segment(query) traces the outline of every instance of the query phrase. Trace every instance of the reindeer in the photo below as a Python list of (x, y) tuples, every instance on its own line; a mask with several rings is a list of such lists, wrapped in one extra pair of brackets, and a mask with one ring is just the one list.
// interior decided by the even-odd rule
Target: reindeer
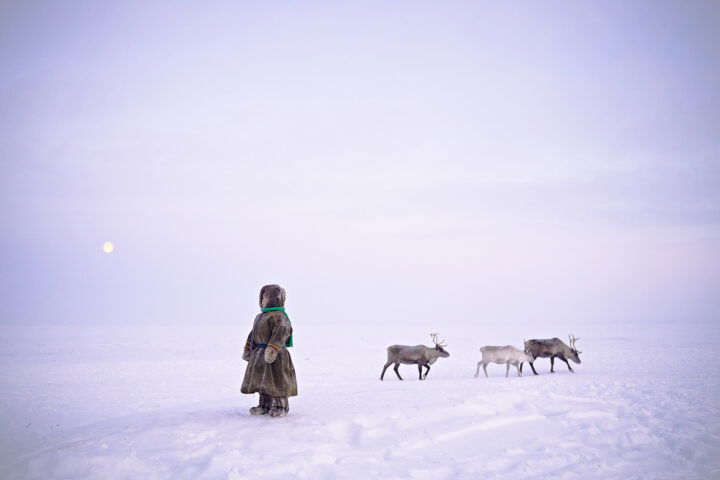
[[(382, 381), (386, 370), (390, 365), (394, 363), (394, 371), (399, 379), (403, 380), (399, 373), (398, 369), (400, 364), (417, 364), (419, 372), (419, 379), (422, 380), (426, 379), (431, 365), (440, 357), (449, 357), (449, 353), (444, 348), (446, 345), (443, 340), (437, 341), (438, 332), (430, 335), (436, 347), (429, 347), (422, 345), (412, 346), (394, 345), (387, 348), (388, 357), (381, 374), (380, 380)], [(423, 365), (427, 370), (423, 376), (422, 370)]]
[[(554, 359), (559, 358), (567, 364), (570, 372), (574, 372), (567, 359), (569, 359), (578, 364), (582, 363), (579, 356), (582, 352), (576, 349), (575, 342), (580, 339), (570, 334), (569, 337), (570, 346), (566, 345), (563, 341), (558, 338), (546, 339), (533, 339), (524, 342), (525, 346), (525, 352), (535, 359), (540, 358), (551, 358), (551, 373), (554, 373)], [(528, 361), (534, 374), (539, 375), (534, 368), (534, 361)], [(522, 362), (519, 371), (522, 372)]]
[(488, 363), (506, 364), (506, 378), (508, 377), (510, 365), (514, 365), (518, 371), (518, 376), (521, 376), (520, 364), (525, 361), (530, 362), (535, 361), (533, 357), (525, 352), (511, 345), (503, 346), (485, 346), (479, 349), (482, 353), (482, 359), (478, 362), (475, 377), (478, 377), (481, 365), (487, 378), (488, 377), (487, 368)]

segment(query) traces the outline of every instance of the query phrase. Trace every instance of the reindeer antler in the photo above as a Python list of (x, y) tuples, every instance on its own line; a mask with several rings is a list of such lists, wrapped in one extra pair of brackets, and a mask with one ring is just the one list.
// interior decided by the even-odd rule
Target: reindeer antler
[(446, 341), (444, 339), (439, 342), (437, 340), (438, 333), (431, 333), (430, 335), (432, 339), (432, 341), (438, 346), (444, 347), (448, 345), (442, 342)]
[(577, 337), (579, 338), (574, 337), (574, 335), (570, 334), (569, 336), (570, 344), (571, 348), (576, 351), (578, 355), (582, 352), (577, 349), (575, 342), (581, 338)]

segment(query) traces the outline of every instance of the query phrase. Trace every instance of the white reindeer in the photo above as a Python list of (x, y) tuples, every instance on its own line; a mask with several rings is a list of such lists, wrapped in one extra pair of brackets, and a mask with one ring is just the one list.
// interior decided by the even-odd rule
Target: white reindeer
[(488, 377), (487, 368), (488, 363), (506, 364), (506, 378), (508, 377), (510, 365), (514, 365), (518, 371), (518, 376), (522, 376), (520, 368), (521, 363), (525, 361), (530, 362), (534, 361), (533, 357), (527, 353), (510, 345), (502, 347), (500, 346), (485, 346), (479, 349), (482, 353), (482, 360), (478, 362), (475, 377), (478, 377), (481, 364), (487, 378)]

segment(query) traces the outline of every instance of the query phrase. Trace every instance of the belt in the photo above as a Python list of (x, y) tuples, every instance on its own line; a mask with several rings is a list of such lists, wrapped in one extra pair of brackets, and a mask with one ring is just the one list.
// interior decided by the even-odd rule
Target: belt
[(253, 342), (253, 346), (256, 348), (266, 348), (269, 346), (270, 346), (279, 350), (285, 349), (285, 347), (279, 347), (275, 345), (271, 344), (260, 344)]

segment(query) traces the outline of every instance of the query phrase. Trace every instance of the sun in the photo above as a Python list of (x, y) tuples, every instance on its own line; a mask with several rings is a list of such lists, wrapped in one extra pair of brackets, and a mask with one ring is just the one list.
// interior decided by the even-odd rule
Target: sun
[(113, 252), (115, 247), (113, 243), (109, 241), (107, 241), (103, 243), (102, 248), (103, 252), (109, 254)]

